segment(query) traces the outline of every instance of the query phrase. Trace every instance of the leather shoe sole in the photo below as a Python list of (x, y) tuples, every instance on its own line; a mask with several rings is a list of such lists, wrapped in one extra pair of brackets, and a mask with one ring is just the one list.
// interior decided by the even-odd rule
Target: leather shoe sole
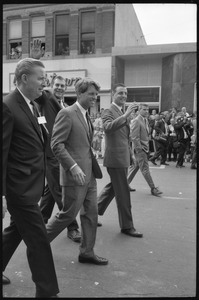
[(132, 237), (136, 237), (141, 238), (143, 237), (143, 234), (139, 232), (138, 233), (135, 229), (135, 231), (130, 229), (130, 230), (123, 229), (120, 231), (124, 234), (128, 235)]
[(4, 275), (2, 275), (2, 284), (6, 285), (4, 284), (10, 284), (11, 283), (9, 278), (8, 278)]
[(101, 221), (100, 223), (99, 221), (97, 224), (97, 227), (101, 227), (102, 225)]
[(88, 263), (98, 265), (106, 265), (108, 264), (108, 260), (104, 258), (100, 257), (99, 258), (96, 254), (94, 257), (86, 257), (79, 255), (78, 260), (81, 263)]

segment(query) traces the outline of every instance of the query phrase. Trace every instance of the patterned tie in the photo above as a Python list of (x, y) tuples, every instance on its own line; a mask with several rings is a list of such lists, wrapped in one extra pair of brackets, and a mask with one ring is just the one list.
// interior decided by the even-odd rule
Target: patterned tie
[(149, 131), (148, 120), (145, 118), (144, 117), (145, 125), (146, 129), (149, 134)]

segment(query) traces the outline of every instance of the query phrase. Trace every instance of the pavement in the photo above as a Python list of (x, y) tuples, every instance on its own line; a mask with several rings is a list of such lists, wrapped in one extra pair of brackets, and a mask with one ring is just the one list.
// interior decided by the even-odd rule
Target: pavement
[[(67, 238), (67, 230), (65, 230), (51, 243), (60, 291), (59, 297), (68, 298), (127, 298), (196, 297), (196, 179), (197, 171), (190, 169), (190, 163), (185, 163), (185, 168), (176, 168), (174, 162), (169, 162), (170, 166), (155, 166), (150, 163), (150, 171), (155, 183), (164, 194), (160, 197), (151, 196), (149, 187), (139, 170), (130, 187), (136, 188), (136, 192), (131, 192), (132, 211), (135, 228), (143, 234), (143, 238), (133, 238), (120, 233), (116, 203), (114, 198), (104, 215), (99, 217), (102, 227), (98, 227), (95, 248), (95, 254), (107, 258), (110, 263), (106, 266), (100, 266), (78, 263), (79, 245)], [(26, 247), (22, 241), (11, 259), (4, 273), (11, 280), (11, 284), (3, 286), (3, 298), (34, 298), (35, 292), (35, 286), (31, 279), (31, 275), (26, 256)], [(102, 190), (103, 186), (109, 182), (109, 177), (105, 168), (101, 164), (104, 178), (98, 180), (98, 193)], [(9, 213), (7, 212), (3, 222), (3, 228), (9, 224)], [(58, 211), (56, 206), (53, 213)], [(80, 225), (78, 214), (77, 220)], [(102, 164), (102, 160), (98, 161)]]

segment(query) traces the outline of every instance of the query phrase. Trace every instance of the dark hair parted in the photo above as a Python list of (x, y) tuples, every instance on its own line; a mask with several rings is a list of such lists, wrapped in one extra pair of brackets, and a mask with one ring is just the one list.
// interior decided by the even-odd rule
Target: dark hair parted
[(117, 88), (118, 87), (122, 87), (126, 88), (126, 86), (122, 83), (116, 83), (118, 84), (114, 84), (112, 89), (113, 93), (115, 93)]
[(75, 85), (75, 90), (77, 94), (81, 93), (85, 93), (88, 89), (90, 86), (94, 86), (97, 91), (99, 92), (100, 88), (100, 87), (99, 83), (88, 77), (84, 77), (86, 78), (82, 78), (77, 81)]
[(15, 82), (20, 83), (21, 81), (21, 76), (24, 74), (28, 75), (32, 73), (34, 68), (35, 67), (39, 66), (40, 67), (45, 68), (44, 64), (39, 60), (38, 60), (31, 58), (25, 58), (21, 60), (17, 63), (17, 65), (15, 71)]

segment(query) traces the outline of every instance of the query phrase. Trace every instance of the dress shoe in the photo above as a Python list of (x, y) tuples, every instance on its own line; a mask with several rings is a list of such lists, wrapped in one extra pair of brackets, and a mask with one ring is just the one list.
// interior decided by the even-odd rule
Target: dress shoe
[(97, 227), (101, 227), (102, 225), (101, 221), (100, 223), (99, 221), (97, 224)]
[(143, 234), (139, 232), (138, 233), (135, 229), (131, 228), (132, 229), (121, 229), (121, 231), (122, 233), (133, 237), (137, 237), (142, 238), (143, 236)]
[(163, 193), (156, 187), (155, 187), (151, 189), (151, 194), (155, 196), (158, 196)]
[(77, 243), (80, 243), (81, 241), (81, 235), (79, 231), (77, 230), (72, 230), (68, 231), (68, 235), (67, 233), (68, 238), (69, 238), (73, 241)]
[(92, 257), (87, 257), (80, 255), (79, 255), (78, 259), (80, 263), (88, 263), (98, 265), (106, 265), (108, 264), (108, 260), (104, 258), (100, 257), (96, 255), (95, 255)]
[(9, 278), (2, 274), (2, 284), (6, 285), (4, 284), (10, 284), (11, 283)]
[(155, 165), (157, 165), (155, 161), (156, 160), (150, 159), (149, 161), (153, 163)]
[(129, 186), (129, 191), (132, 192), (136, 191), (136, 189), (134, 189)]

